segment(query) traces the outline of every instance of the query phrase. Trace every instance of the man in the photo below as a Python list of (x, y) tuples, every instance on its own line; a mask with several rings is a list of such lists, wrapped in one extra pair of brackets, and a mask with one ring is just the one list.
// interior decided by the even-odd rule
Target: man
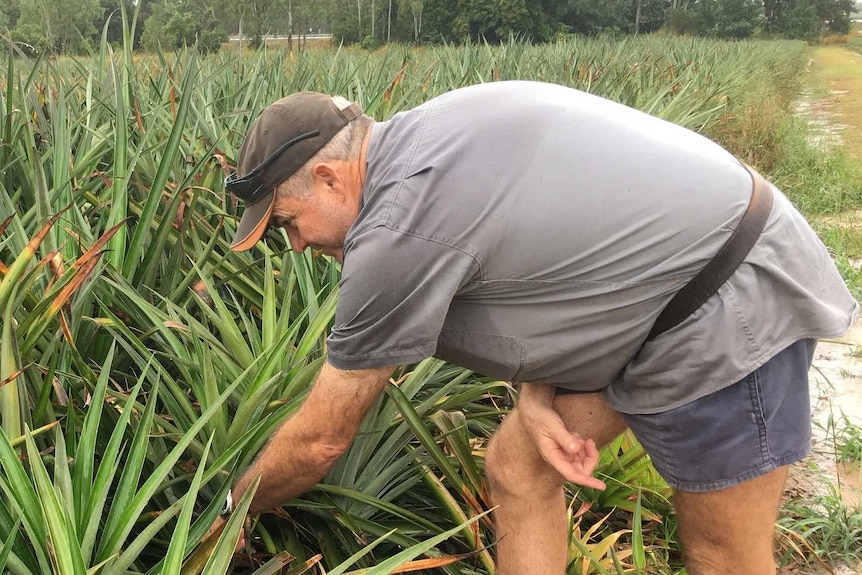
[(489, 444), (486, 463), (495, 511), (499, 574), (562, 575), (566, 564), (565, 480), (600, 489), (605, 485), (592, 475), (599, 447), (630, 426), (673, 489), (688, 573), (695, 575), (737, 573), (774, 574), (773, 528), (788, 465), (808, 453), (810, 427), (807, 376), (815, 338), (839, 335), (855, 320), (857, 309), (823, 245), (787, 199), (719, 146), (695, 133), (609, 101), (557, 85), (508, 81), (456, 90), (378, 124), (345, 100), (312, 93), (294, 94), (265, 109), (247, 134), (236, 173), (225, 184), (247, 203), (232, 248), (251, 249), (269, 226), (283, 227), (294, 250), (318, 249), (343, 263), (340, 297), (328, 346), (328, 359), (302, 408), (288, 420), (232, 489), (232, 499), (240, 498), (256, 475), (262, 478), (250, 512), (262, 512), (310, 490), (349, 446), (365, 414), (383, 390), (394, 367), (435, 355), (490, 376), (521, 383), (521, 399)]

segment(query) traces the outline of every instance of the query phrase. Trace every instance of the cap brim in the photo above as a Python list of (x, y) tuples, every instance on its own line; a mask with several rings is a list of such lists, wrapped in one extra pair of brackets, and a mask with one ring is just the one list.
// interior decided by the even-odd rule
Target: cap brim
[(268, 226), (275, 201), (275, 193), (271, 193), (268, 197), (263, 198), (259, 201), (246, 206), (244, 210), (236, 233), (233, 241), (230, 247), (232, 251), (245, 251), (254, 247), (264, 234)]

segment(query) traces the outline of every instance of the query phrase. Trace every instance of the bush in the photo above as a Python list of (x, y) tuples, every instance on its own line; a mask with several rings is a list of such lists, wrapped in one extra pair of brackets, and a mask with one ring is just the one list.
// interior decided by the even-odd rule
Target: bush
[(790, 38), (809, 39), (815, 39), (820, 33), (821, 22), (816, 10), (815, 6), (805, 3), (801, 3), (789, 11), (783, 18), (779, 28)]
[(49, 40), (38, 26), (31, 24), (25, 24), (17, 27), (10, 31), (10, 35), (12, 40), (25, 55), (34, 56), (43, 53), (50, 45)]
[(223, 28), (218, 27), (218, 28), (202, 30), (199, 34), (197, 44), (199, 50), (203, 53), (213, 53), (218, 52), (222, 45), (228, 41), (228, 35)]
[(146, 50), (155, 52), (160, 47), (165, 50), (175, 50), (188, 46), (197, 45), (200, 51), (204, 53), (214, 53), (228, 40), (228, 36), (224, 29), (210, 21), (202, 21), (191, 11), (170, 3), (162, 3), (157, 5), (152, 14), (145, 22), (142, 43)]
[(369, 50), (374, 50), (381, 46), (381, 42), (369, 35), (366, 35), (360, 43), (361, 48)]

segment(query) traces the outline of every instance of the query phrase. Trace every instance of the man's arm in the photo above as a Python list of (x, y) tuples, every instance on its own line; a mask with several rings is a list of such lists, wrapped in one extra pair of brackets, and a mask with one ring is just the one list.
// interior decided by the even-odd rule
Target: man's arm
[(351, 444), (363, 419), (387, 384), (394, 367), (349, 371), (336, 369), (327, 363), (322, 369), (302, 407), (282, 425), (251, 466), (232, 487), (232, 501), (238, 501), (257, 475), (261, 475), (261, 480), (249, 510), (250, 515), (271, 509), (292, 499), (311, 489), (328, 471)]

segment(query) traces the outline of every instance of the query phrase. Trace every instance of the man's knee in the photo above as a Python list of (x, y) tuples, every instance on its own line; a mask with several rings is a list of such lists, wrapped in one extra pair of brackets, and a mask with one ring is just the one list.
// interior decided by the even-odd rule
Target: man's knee
[(485, 459), (485, 472), (493, 490), (502, 487), (511, 482), (508, 476), (512, 474), (512, 466), (518, 464), (519, 457), (517, 451), (516, 438), (509, 436), (517, 432), (510, 428), (515, 427), (514, 420), (517, 416), (517, 412), (512, 412), (503, 422), (490, 440)]
[[(731, 522), (712, 523), (705, 520), (695, 523), (690, 522), (680, 526), (680, 537), (687, 572), (691, 575), (720, 575), (743, 572), (753, 575), (770, 575), (775, 573), (776, 565), (774, 560), (773, 531), (772, 523), (761, 518), (754, 518), (756, 522), (762, 523), (757, 527)], [(740, 571), (740, 565), (745, 565), (744, 570)]]
[(774, 527), (787, 468), (783, 466), (761, 476), (719, 491), (703, 493), (677, 491), (674, 496), (680, 530), (680, 537), (686, 562), (687, 571), (691, 575), (714, 575), (739, 571), (733, 566), (746, 565), (745, 572), (754, 575), (770, 575), (775, 572), (774, 549)]
[(563, 478), (549, 465), (544, 460), (524, 429), (516, 409), (506, 418), (492, 438), (486, 453), (485, 469), (492, 491), (498, 494), (509, 493), (513, 494), (524, 491), (551, 490), (559, 489), (564, 483)]

